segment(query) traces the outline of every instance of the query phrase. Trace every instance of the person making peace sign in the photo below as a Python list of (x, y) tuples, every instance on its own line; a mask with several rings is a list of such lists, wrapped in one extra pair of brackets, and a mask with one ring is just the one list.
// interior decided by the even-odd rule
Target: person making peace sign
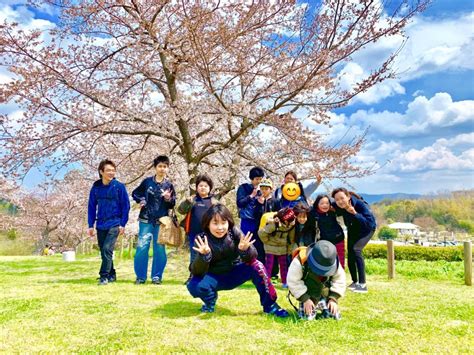
[(234, 222), (230, 212), (223, 204), (217, 204), (210, 207), (203, 216), (202, 223), (203, 232), (196, 237), (194, 249), (198, 254), (190, 266), (190, 270), (193, 276), (186, 286), (193, 298), (200, 298), (204, 303), (200, 311), (211, 313), (215, 311), (215, 306), (218, 296), (218, 291), (225, 290), (231, 290), (251, 279), (260, 296), (260, 302), (265, 313), (281, 317), (287, 317), (289, 313), (276, 303), (277, 293), (266, 272), (264, 265), (256, 259), (257, 251), (253, 245), (252, 234), (248, 233), (244, 236), (240, 230), (234, 226)]

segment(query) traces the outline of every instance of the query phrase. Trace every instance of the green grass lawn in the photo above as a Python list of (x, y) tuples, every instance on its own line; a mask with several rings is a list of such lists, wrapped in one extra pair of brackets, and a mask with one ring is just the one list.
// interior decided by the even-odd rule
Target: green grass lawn
[[(333, 352), (473, 352), (474, 289), (463, 285), (462, 263), (397, 262), (397, 279), (389, 281), (385, 275), (385, 260), (368, 260), (369, 293), (365, 295), (349, 293), (340, 303), (343, 317), (342, 321), (327, 320), (308, 322), (298, 320), (294, 317), (282, 320), (263, 315), (254, 286), (250, 282), (233, 291), (220, 292), (215, 314), (199, 314), (200, 301), (191, 297), (183, 283), (187, 276), (186, 265), (187, 254), (173, 255), (168, 260), (164, 284), (135, 286), (132, 260), (117, 260), (118, 283), (97, 287), (96, 279), (100, 261), (99, 256), (81, 257), (77, 262), (67, 263), (62, 261), (61, 256), (45, 257), (0, 257), (0, 315), (1, 333), (0, 352), (100, 352), (104, 351), (147, 352), (290, 352), (294, 353)], [(290, 309), (285, 290), (278, 286), (279, 302), (284, 308)]]

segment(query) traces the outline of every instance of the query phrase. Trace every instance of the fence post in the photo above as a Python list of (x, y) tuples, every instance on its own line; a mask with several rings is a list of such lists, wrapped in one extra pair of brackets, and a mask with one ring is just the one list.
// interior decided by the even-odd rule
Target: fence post
[(465, 243), (464, 241), (464, 268), (465, 280), (465, 284), (469, 286), (472, 286), (472, 269), (473, 271), (472, 264), (472, 245), (470, 241), (466, 241)]
[(392, 280), (395, 276), (395, 258), (394, 245), (393, 240), (388, 240), (387, 243), (387, 253), (388, 273), (388, 278)]

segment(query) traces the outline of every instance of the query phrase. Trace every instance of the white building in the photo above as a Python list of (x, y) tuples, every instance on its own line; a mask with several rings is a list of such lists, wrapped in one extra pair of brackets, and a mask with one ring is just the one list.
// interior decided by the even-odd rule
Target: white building
[(406, 223), (396, 222), (388, 225), (389, 228), (397, 230), (398, 234), (402, 236), (402, 235), (406, 235), (417, 236), (420, 234), (420, 227), (416, 225), (411, 223)]

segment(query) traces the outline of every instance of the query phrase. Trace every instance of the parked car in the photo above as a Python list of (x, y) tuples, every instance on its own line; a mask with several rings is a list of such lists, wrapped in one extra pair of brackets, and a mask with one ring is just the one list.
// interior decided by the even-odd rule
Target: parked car
[(434, 246), (448, 247), (452, 246), (456, 246), (458, 245), (457, 242), (453, 241), (443, 241), (441, 242), (437, 242)]

